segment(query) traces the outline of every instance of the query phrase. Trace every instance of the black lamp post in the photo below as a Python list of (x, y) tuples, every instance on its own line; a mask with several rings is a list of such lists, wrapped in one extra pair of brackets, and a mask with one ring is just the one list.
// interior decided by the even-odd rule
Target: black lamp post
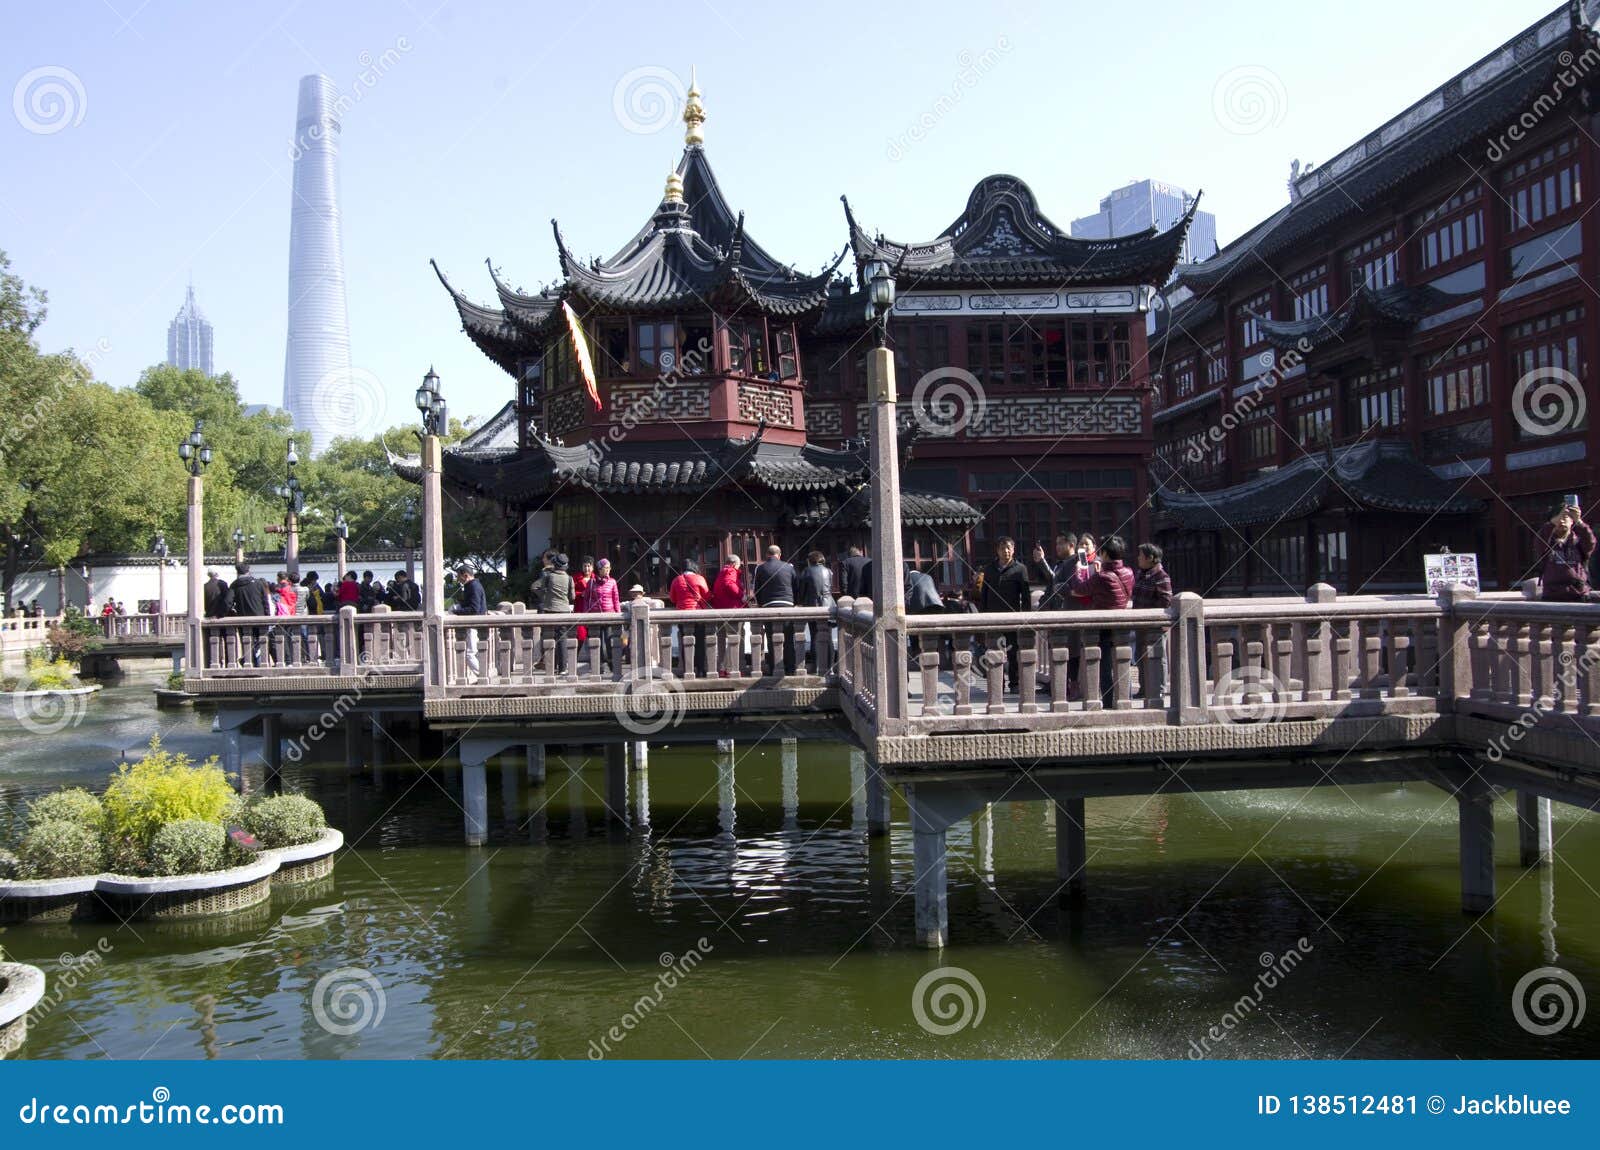
[(415, 393), (415, 404), (421, 416), (425, 435), (436, 436), (444, 434), (447, 429), (447, 411), (440, 389), (440, 378), (431, 366)]
[(198, 478), (204, 469), (212, 460), (212, 449), (205, 441), (203, 434), (203, 421), (197, 418), (191, 433), (178, 445), (178, 454), (185, 464), (191, 476)]
[(871, 260), (864, 266), (863, 275), (866, 282), (868, 297), (866, 316), (868, 323), (873, 326), (878, 347), (885, 347), (887, 342), (887, 328), (888, 316), (895, 302), (895, 281), (888, 263), (882, 260)]
[(296, 470), (299, 460), (294, 441), (292, 437), (287, 440), (286, 459), (286, 481), (276, 488), (276, 494), (284, 501), (285, 511), (284, 529), (286, 538), (285, 549), (285, 567), (291, 579), (297, 581), (299, 577), (298, 540), (299, 525), (298, 520), (305, 507), (305, 498)]
[[(187, 613), (184, 658), (187, 673), (198, 676), (204, 673), (204, 641), (201, 630), (201, 574), (204, 561), (203, 544), (203, 470), (212, 460), (212, 449), (203, 436), (203, 420), (196, 419), (191, 433), (178, 446), (178, 454), (188, 470), (186, 559)], [(158, 536), (162, 557), (163, 586), (158, 595), (164, 607), (164, 561), (165, 541)]]

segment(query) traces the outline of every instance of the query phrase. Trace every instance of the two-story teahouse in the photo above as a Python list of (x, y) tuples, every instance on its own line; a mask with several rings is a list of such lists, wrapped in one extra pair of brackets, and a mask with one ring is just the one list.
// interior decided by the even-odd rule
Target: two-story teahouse
[[(997, 535), (1013, 534), (1023, 546), (1065, 529), (1143, 534), (1151, 447), (1145, 312), (1177, 262), (1190, 216), (1166, 233), (1078, 241), (1050, 222), (1020, 179), (999, 175), (979, 181), (960, 216), (933, 241), (906, 245), (868, 234), (845, 205), (850, 243), (819, 274), (803, 275), (767, 254), (725, 199), (705, 155), (701, 95), (690, 88), (684, 150), (650, 219), (613, 257), (584, 262), (555, 229), (560, 281), (534, 294), (510, 287), (490, 264), (498, 307), (475, 304), (439, 273), (469, 338), (516, 381), (515, 399), (443, 458), (446, 483), (504, 505), (513, 538), (505, 552), (516, 566), (548, 547), (611, 558), (618, 569), (655, 585), (686, 557), (714, 566), (729, 551), (753, 560), (772, 541), (792, 556), (816, 547), (832, 557), (867, 539), (869, 512), (865, 354), (871, 340), (861, 272), (871, 260), (888, 261), (899, 289), (890, 327), (902, 397), (902, 523), (905, 553), (950, 587), (965, 584)], [(835, 274), (847, 253), (854, 253), (854, 278)], [(398, 470), (415, 475), (416, 462), (396, 459)]]
[(1600, 264), (1600, 234), (1591, 216), (1597, 172), (1595, 91), (1600, 82), (1600, 46), (1580, 3), (1570, 3), (1523, 31), (1328, 162), (1292, 173), (1289, 203), (1211, 258), (1181, 268), (1153, 323), (1156, 528), (1178, 585), (1200, 591), (1280, 593), (1323, 580), (1345, 590), (1417, 590), (1422, 580), (1422, 553), (1446, 547), (1479, 553), (1485, 584), (1508, 586), (1535, 560), (1535, 529), (1564, 494), (1595, 495), (1596, 429), (1586, 415), (1600, 308), (1593, 297)]

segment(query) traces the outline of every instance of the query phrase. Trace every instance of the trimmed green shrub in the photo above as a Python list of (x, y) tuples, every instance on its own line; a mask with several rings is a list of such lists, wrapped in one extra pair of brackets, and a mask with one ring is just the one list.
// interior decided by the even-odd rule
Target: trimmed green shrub
[(99, 831), (103, 824), (103, 811), (100, 799), (83, 788), (69, 788), (36, 798), (30, 803), (27, 810), (27, 821), (30, 827), (44, 822), (60, 820), (71, 822)]
[(16, 855), (0, 847), (0, 880), (12, 879), (18, 877), (20, 862)]
[(236, 794), (214, 757), (196, 766), (188, 756), (163, 750), (158, 736), (151, 739), (147, 756), (136, 764), (121, 763), (102, 800), (107, 830), (113, 837), (128, 838), (148, 846), (159, 829), (166, 824), (188, 819), (219, 824)]
[(63, 690), (76, 688), (81, 685), (76, 681), (76, 667), (74, 662), (68, 658), (55, 656), (49, 647), (40, 647), (26, 652), (25, 661), (29, 682), (33, 690)]
[(105, 870), (110, 873), (131, 876), (143, 876), (151, 873), (147, 852), (143, 845), (127, 837), (109, 838), (105, 845)]
[(185, 875), (220, 870), (225, 867), (227, 840), (225, 831), (220, 825), (195, 819), (183, 819), (162, 826), (154, 833), (149, 850), (150, 870), (157, 875)]
[(103, 842), (98, 832), (80, 824), (59, 819), (42, 822), (31, 828), (21, 843), (19, 877), (31, 879), (60, 878), (102, 873), (104, 862)]
[(279, 848), (311, 842), (319, 837), (326, 825), (324, 812), (316, 802), (302, 795), (286, 794), (260, 799), (250, 805), (246, 811), (245, 826), (259, 839), (263, 848)]

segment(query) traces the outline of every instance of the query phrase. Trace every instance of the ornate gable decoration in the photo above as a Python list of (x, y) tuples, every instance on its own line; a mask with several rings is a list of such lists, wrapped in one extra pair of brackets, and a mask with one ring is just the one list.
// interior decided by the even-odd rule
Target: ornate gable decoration
[(1045, 258), (1048, 254), (1019, 235), (1009, 207), (1001, 207), (995, 213), (987, 233), (975, 242), (963, 248), (962, 253), (969, 256), (1026, 258)]

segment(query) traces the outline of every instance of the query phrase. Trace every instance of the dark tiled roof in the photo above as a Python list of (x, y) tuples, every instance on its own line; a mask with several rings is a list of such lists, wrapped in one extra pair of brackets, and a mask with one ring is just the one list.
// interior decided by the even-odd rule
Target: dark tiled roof
[(1164, 353), (1171, 340), (1180, 338), (1199, 339), (1202, 329), (1218, 315), (1221, 307), (1216, 300), (1203, 296), (1189, 299), (1171, 307), (1164, 307), (1156, 311), (1156, 325), (1152, 340), (1152, 348), (1159, 353)]
[(894, 266), (900, 290), (959, 283), (981, 285), (1053, 283), (1064, 287), (1166, 283), (1178, 258), (1199, 197), (1180, 223), (1161, 234), (1152, 229), (1133, 235), (1105, 240), (1074, 239), (1039, 212), (1035, 196), (1023, 181), (1010, 175), (992, 175), (980, 181), (971, 192), (965, 211), (934, 240), (921, 243), (902, 243), (869, 234), (856, 220), (846, 199), (845, 210), (858, 266), (876, 258)]
[(474, 303), (454, 289), (435, 261), (429, 261), (444, 288), (451, 296), (461, 321), (463, 329), (484, 354), (504, 370), (514, 375), (518, 372), (518, 360), (526, 356), (533, 345), (527, 336), (504, 311), (488, 308)]
[(1334, 312), (1297, 321), (1282, 321), (1257, 318), (1266, 341), (1279, 350), (1299, 349), (1304, 352), (1339, 342), (1369, 323), (1389, 324), (1407, 327), (1426, 316), (1472, 296), (1455, 296), (1425, 285), (1418, 287), (1395, 284), (1377, 289), (1361, 286)]
[(1463, 495), (1459, 486), (1443, 480), (1416, 458), (1407, 442), (1380, 439), (1347, 446), (1329, 453), (1304, 456), (1276, 471), (1262, 474), (1235, 486), (1205, 493), (1163, 490), (1155, 497), (1159, 511), (1185, 529), (1210, 531), (1265, 526), (1314, 512), (1331, 503), (1413, 514), (1467, 514), (1481, 509), (1480, 501)]
[[(870, 523), (870, 493), (862, 486), (842, 492), (816, 493), (799, 502), (788, 515), (790, 525), (808, 528), (837, 527), (860, 527)], [(982, 518), (982, 512), (965, 500), (940, 494), (913, 490), (901, 490), (901, 518), (904, 525), (916, 527), (948, 527), (965, 529), (975, 526)]]
[[(1298, 197), (1212, 258), (1178, 268), (1178, 281), (1199, 293), (1216, 288), (1240, 272), (1255, 269), (1301, 241), (1349, 217), (1372, 210), (1389, 192), (1433, 165), (1462, 154), (1478, 164), (1484, 137), (1503, 131), (1542, 96), (1550, 95), (1558, 73), (1574, 74), (1573, 59), (1600, 42), (1579, 20), (1583, 5), (1569, 2), (1528, 28), (1337, 157), (1297, 178)], [(1600, 83), (1600, 73), (1577, 72), (1584, 87)]]

